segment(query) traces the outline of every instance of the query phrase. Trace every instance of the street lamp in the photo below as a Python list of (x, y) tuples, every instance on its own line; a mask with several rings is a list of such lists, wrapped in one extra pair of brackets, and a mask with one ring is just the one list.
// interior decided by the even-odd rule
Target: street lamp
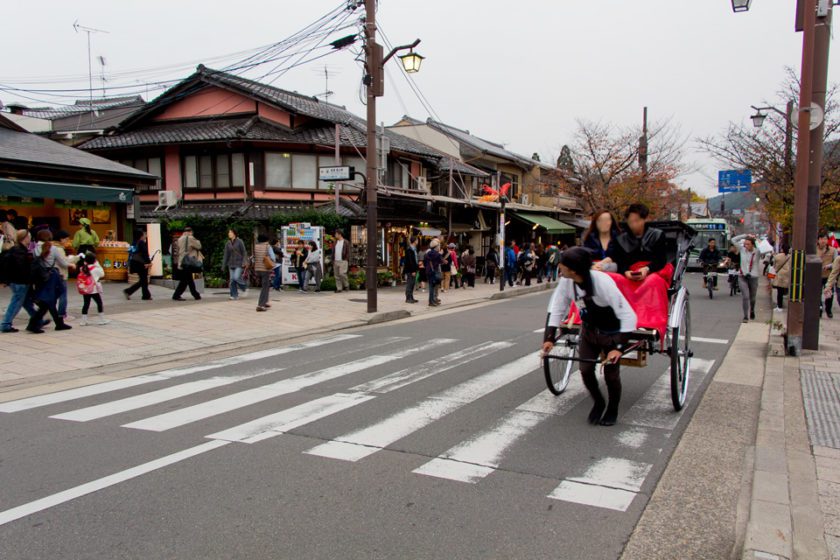
[(749, 11), (752, 0), (732, 0), (732, 8), (734, 13), (744, 12)]
[(761, 113), (760, 111), (750, 117), (752, 121), (755, 128), (761, 128), (764, 122), (768, 115)]
[(403, 67), (407, 73), (415, 73), (419, 72), (422, 61), (425, 57), (422, 56), (414, 52), (413, 47), (409, 53), (398, 57), (401, 60)]

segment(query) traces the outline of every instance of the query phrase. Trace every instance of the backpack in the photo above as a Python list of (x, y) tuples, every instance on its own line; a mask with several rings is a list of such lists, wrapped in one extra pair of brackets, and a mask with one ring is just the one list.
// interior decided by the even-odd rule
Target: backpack
[(77, 277), (77, 289), (80, 294), (85, 295), (90, 295), (94, 293), (96, 289), (96, 283), (87, 266), (82, 266), (79, 270)]
[(38, 257), (34, 259), (31, 266), (32, 278), (32, 283), (36, 290), (39, 290), (45, 286), (49, 280), (51, 273), (54, 268), (47, 265), (43, 258)]

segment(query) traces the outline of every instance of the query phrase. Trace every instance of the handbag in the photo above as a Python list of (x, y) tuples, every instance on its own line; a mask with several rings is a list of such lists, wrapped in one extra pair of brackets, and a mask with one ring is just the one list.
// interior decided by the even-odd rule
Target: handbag
[(203, 262), (196, 257), (192, 255), (185, 255), (182, 260), (181, 267), (182, 270), (189, 273), (201, 273), (203, 270)]
[(269, 271), (273, 269), (274, 265), (274, 263), (270, 257), (267, 254), (262, 257), (262, 263), (265, 269), (269, 270)]
[(767, 275), (768, 279), (775, 279), (777, 275), (777, 271), (773, 265), (769, 265), (767, 272)]

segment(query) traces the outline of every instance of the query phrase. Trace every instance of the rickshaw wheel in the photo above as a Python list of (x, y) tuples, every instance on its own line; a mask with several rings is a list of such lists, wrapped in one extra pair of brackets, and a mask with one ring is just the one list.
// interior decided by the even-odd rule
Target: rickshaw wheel
[(691, 357), (690, 346), (690, 310), (687, 296), (682, 301), (680, 309), (674, 310), (680, 314), (679, 326), (671, 329), (670, 353), (671, 363), (670, 373), (671, 381), (671, 397), (675, 411), (681, 410), (685, 404), (690, 373), (690, 361)]
[(555, 395), (560, 395), (565, 391), (568, 386), (571, 374), (575, 364), (574, 359), (577, 355), (578, 348), (579, 336), (577, 335), (568, 334), (558, 338), (550, 355), (571, 358), (567, 360), (552, 358), (547, 356), (543, 358), (543, 367), (546, 381), (549, 391)]

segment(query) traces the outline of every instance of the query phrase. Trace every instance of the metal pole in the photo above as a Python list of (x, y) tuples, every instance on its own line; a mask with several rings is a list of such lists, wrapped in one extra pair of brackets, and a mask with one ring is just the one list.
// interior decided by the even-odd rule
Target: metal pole
[(94, 116), (93, 109), (93, 100), (92, 73), (91, 48), (91, 32), (86, 30), (87, 40), (88, 61), (89, 71), (89, 109), (90, 111), (89, 116), (89, 120), (92, 129)]
[[(819, 203), (823, 169), (824, 117), (819, 126), (810, 131), (810, 159), (808, 179), (805, 247), (805, 258), (804, 291), (807, 296), (804, 301), (802, 349), (818, 350), (820, 325), (819, 312), (819, 302), (822, 298), (821, 293), (822, 268), (820, 259), (816, 255), (817, 234), (819, 227)], [(814, 54), (811, 103), (820, 107), (824, 114), (828, 76), (828, 66), (831, 26), (832, 2), (828, 2), (825, 15), (817, 15), (814, 31)]]
[(803, 327), (804, 318), (803, 285), (807, 229), (807, 210), (810, 150), (810, 135), (803, 132), (809, 130), (810, 116), (810, 105), (813, 94), (813, 73), (816, 13), (816, 0), (806, 0), (803, 22), (803, 41), (798, 124), (797, 158), (794, 188), (794, 212), (792, 249), (791, 256), (792, 264), (790, 300), (787, 324), (787, 339), (788, 352), (793, 355), (799, 355), (802, 349)]
[(786, 114), (785, 145), (785, 153), (784, 158), (786, 170), (790, 170), (792, 167), (793, 151), (792, 141), (793, 143), (793, 116), (792, 116), (794, 104), (794, 100), (789, 100), (786, 107)]
[(377, 311), (377, 196), (378, 181), (376, 138), (376, 103), (375, 86), (378, 82), (381, 71), (380, 62), (377, 58), (375, 17), (376, 11), (376, 0), (365, 0), (365, 41), (367, 52), (367, 132), (366, 165), (367, 180), (366, 195), (366, 220), (367, 240), (366, 273), (367, 313), (373, 313)]
[[(335, 145), (334, 166), (341, 166), (340, 145), (340, 124), (335, 124)], [(335, 196), (335, 210), (337, 215), (339, 215), (340, 201), (340, 183), (334, 184)]]
[(500, 271), (501, 275), (499, 288), (500, 292), (504, 291), (506, 279), (505, 258), (505, 251), (506, 247), (505, 238), (505, 210), (506, 196), (499, 196), (500, 206), (499, 237), (499, 253)]

